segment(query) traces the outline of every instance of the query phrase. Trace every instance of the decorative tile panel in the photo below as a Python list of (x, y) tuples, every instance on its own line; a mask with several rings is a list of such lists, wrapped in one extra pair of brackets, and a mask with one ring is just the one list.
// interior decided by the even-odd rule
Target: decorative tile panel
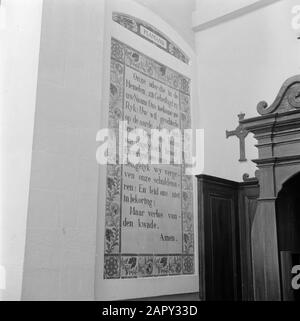
[[(191, 176), (185, 175), (185, 165), (160, 165), (149, 168), (153, 165), (118, 165), (118, 156), (115, 162), (107, 165), (106, 190), (105, 225), (105, 245), (104, 278), (109, 279), (129, 278), (164, 277), (186, 274), (194, 274), (194, 227), (193, 204), (193, 181)], [(158, 117), (172, 117), (169, 128), (187, 129), (191, 123), (190, 100), (190, 80), (186, 77), (117, 40), (112, 38), (111, 48), (109, 116), (108, 123), (110, 129), (118, 136), (119, 121), (131, 118), (130, 128), (134, 128), (132, 119), (139, 113), (154, 111), (150, 118), (153, 125)], [(157, 91), (157, 95), (161, 95), (159, 102), (161, 110), (161, 115), (153, 115), (157, 111), (146, 98), (147, 93), (142, 86), (138, 86), (133, 80), (144, 82), (145, 78)], [(160, 247), (153, 245), (151, 251), (141, 244), (155, 244), (153, 235), (159, 236), (159, 244), (165, 244), (163, 252)], [(124, 240), (128, 241), (140, 250), (130, 252)], [(127, 27), (135, 31), (136, 26), (130, 21), (122, 21), (122, 25), (128, 23)], [(137, 175), (141, 183), (140, 186), (130, 183)], [(134, 94), (134, 90), (140, 92), (140, 96)], [(163, 204), (164, 196), (169, 203)], [(143, 183), (150, 178), (151, 182)], [(171, 227), (166, 229), (167, 223)], [(126, 239), (123, 238), (126, 230)], [(169, 184), (167, 189), (164, 184)], [(148, 125), (146, 121), (141, 123)], [(169, 192), (172, 196), (171, 202)]]

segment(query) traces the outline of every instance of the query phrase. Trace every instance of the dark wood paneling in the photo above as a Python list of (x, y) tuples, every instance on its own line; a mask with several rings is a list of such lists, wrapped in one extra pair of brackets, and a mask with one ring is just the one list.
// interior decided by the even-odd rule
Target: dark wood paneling
[(257, 200), (259, 196), (259, 187), (257, 182), (250, 182), (246, 183), (241, 183), (239, 186), (239, 220), (240, 248), (241, 270), (242, 300), (249, 301), (254, 300), (253, 279), (252, 262), (251, 239), (251, 229), (254, 217), (256, 212), (257, 206)]
[(201, 260), (204, 261), (205, 270), (199, 272), (204, 274), (205, 280), (205, 300), (238, 300), (240, 295), (239, 265), (238, 230), (236, 227), (238, 223), (237, 206), (238, 201), (237, 183), (202, 175), (199, 179), (200, 190), (204, 194), (199, 196), (203, 203), (201, 207), (203, 211), (199, 216), (200, 225), (203, 229), (198, 231), (200, 236), (204, 235), (204, 246)]
[(299, 234), (300, 226), (300, 202), (299, 198), (300, 182), (300, 175), (297, 175), (283, 185), (283, 188), (279, 194), (276, 202), (277, 220), (278, 244), (278, 251), (287, 251), (300, 252), (300, 232)]
[(211, 283), (208, 288), (207, 294), (209, 298), (216, 300), (235, 300), (237, 297), (237, 266), (236, 262), (237, 258), (236, 248), (235, 217), (235, 204), (234, 195), (228, 195), (216, 196), (210, 195), (210, 212), (206, 217), (211, 233), (206, 233), (210, 239), (208, 243), (211, 248), (210, 258), (211, 260), (211, 267), (206, 276), (207, 279), (211, 278)]
[(282, 299), (286, 301), (300, 301), (300, 296), (299, 291), (293, 290), (291, 286), (292, 275), (291, 271), (293, 266), (300, 263), (300, 215), (299, 217), (300, 209), (300, 200), (298, 195), (300, 187), (300, 174), (298, 174), (285, 183), (281, 191), (278, 196), (276, 203), (277, 232), (278, 236), (278, 247), (281, 271), (281, 285)]
[(199, 254), (200, 298), (204, 300), (253, 300), (253, 294), (252, 275), (251, 262), (251, 226), (256, 208), (258, 192), (258, 187), (257, 182), (240, 183), (204, 175), (198, 176), (199, 210)]

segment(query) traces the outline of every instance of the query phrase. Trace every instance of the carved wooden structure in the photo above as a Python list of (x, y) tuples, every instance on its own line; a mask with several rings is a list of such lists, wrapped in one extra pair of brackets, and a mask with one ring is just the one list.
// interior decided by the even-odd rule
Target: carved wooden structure
[(257, 146), (259, 154), (259, 158), (253, 161), (258, 165), (259, 173), (260, 194), (251, 234), (253, 267), (254, 297), (257, 300), (280, 300), (284, 298), (281, 282), (282, 278), (282, 272), (280, 268), (280, 255), (282, 254), (278, 244), (278, 230), (282, 220), (278, 220), (278, 214), (277, 199), (286, 182), (300, 172), (300, 74), (287, 80), (283, 85), (273, 104), (270, 106), (265, 102), (259, 103), (257, 109), (261, 116), (249, 119), (241, 120), (240, 124), (253, 133), (258, 142)]
[(198, 200), (199, 218), (198, 222), (199, 230), (199, 260), (200, 300), (253, 300), (252, 258), (251, 255), (251, 227), (256, 209), (259, 190), (258, 181), (254, 179), (250, 181), (241, 183), (205, 175), (198, 175)]
[[(248, 135), (249, 131), (245, 129), (243, 125), (239, 124), (239, 125), (235, 130), (231, 131), (226, 130), (226, 137), (227, 139), (233, 136), (239, 137), (238, 138), (240, 143), (240, 157), (239, 161), (241, 162), (245, 162), (247, 161), (245, 147), (245, 140)], [(238, 115), (239, 121), (243, 120), (245, 116), (246, 115), (242, 113)]]

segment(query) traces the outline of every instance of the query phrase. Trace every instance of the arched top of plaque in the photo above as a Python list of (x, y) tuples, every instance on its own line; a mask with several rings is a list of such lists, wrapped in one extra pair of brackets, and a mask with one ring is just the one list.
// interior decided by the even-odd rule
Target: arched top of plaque
[(113, 21), (114, 21), (122, 26), (127, 29), (158, 47), (186, 64), (189, 64), (190, 59), (187, 54), (166, 36), (157, 29), (148, 23), (135, 17), (123, 13), (117, 12), (113, 12), (112, 17)]
[(285, 81), (280, 90), (274, 102), (269, 107), (266, 101), (260, 102), (257, 106), (257, 110), (260, 115), (265, 115), (275, 113), (282, 113), (297, 109), (300, 109), (300, 74), (292, 77)]

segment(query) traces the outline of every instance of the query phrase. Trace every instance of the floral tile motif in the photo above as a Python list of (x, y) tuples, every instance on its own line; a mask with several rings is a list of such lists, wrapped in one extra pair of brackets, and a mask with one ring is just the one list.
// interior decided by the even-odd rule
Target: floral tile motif
[(184, 254), (193, 254), (194, 252), (194, 234), (192, 233), (185, 233), (187, 232), (183, 233), (183, 250)]
[(188, 94), (190, 93), (190, 80), (188, 78), (184, 77), (181, 74), (180, 76), (181, 80), (180, 81), (180, 90), (185, 93)]
[(135, 277), (137, 276), (138, 266), (138, 257), (136, 256), (127, 256), (123, 255), (121, 258), (121, 277), (124, 278), (130, 278)]
[(141, 277), (148, 277), (153, 275), (153, 256), (139, 256), (138, 261), (138, 276)]
[(124, 61), (124, 45), (120, 42), (115, 39), (112, 38), (111, 45), (111, 56), (112, 58), (117, 60), (121, 62), (122, 64)]
[(113, 20), (121, 25), (127, 29), (135, 33), (139, 32), (138, 31), (138, 26), (136, 21), (135, 18), (131, 17), (127, 15), (117, 13), (113, 13)]
[(135, 69), (145, 74), (150, 77), (154, 78), (162, 82), (166, 85), (176, 90), (183, 91), (188, 96), (190, 89), (190, 80), (171, 69), (138, 52), (138, 51), (126, 46), (125, 49), (125, 63), (126, 65)]
[[(190, 96), (182, 93), (180, 93), (179, 97), (180, 101), (181, 111), (187, 114), (190, 114)], [(187, 86), (187, 84), (184, 85)]]
[(123, 119), (123, 97), (124, 85), (123, 81), (124, 71), (124, 66), (118, 62), (112, 59), (111, 62), (110, 85), (110, 89), (109, 112), (109, 128), (118, 128), (119, 124), (119, 121)]
[(168, 257), (169, 256), (159, 255), (154, 257), (154, 268), (153, 273), (155, 276), (159, 276), (168, 275), (169, 270)]
[(109, 279), (120, 278), (120, 259), (118, 255), (105, 255), (104, 270), (104, 279)]
[(186, 212), (192, 212), (193, 208), (193, 195), (191, 191), (182, 190), (182, 210)]
[(183, 274), (194, 274), (194, 256), (190, 255), (188, 256), (183, 256)]
[(121, 175), (121, 166), (119, 165), (107, 165), (107, 176), (113, 177), (117, 176), (120, 177)]
[(119, 253), (119, 246), (120, 232), (119, 228), (115, 226), (109, 227), (107, 226), (105, 230), (105, 253), (108, 254), (115, 254)]
[(187, 114), (183, 112), (181, 112), (181, 119), (182, 129), (191, 129), (191, 119), (189, 115), (190, 114)]
[(182, 180), (182, 189), (184, 190), (188, 190), (192, 191), (193, 189), (193, 181), (192, 176), (188, 175), (185, 175), (183, 171)]
[(183, 231), (186, 232), (193, 233), (194, 229), (194, 222), (193, 213), (191, 212), (184, 212), (182, 213), (183, 221)]
[(115, 254), (119, 253), (120, 247), (120, 221), (121, 217), (120, 208), (120, 201), (121, 179), (121, 170), (120, 166), (116, 165), (107, 165), (107, 177), (106, 200), (105, 225), (105, 254)]
[(169, 256), (169, 274), (172, 275), (178, 275), (182, 273), (182, 257), (180, 256)]
[(181, 112), (183, 117), (182, 120), (182, 128), (188, 129), (186, 128), (191, 128), (191, 117), (190, 100), (190, 96), (181, 92), (180, 91), (179, 99)]

